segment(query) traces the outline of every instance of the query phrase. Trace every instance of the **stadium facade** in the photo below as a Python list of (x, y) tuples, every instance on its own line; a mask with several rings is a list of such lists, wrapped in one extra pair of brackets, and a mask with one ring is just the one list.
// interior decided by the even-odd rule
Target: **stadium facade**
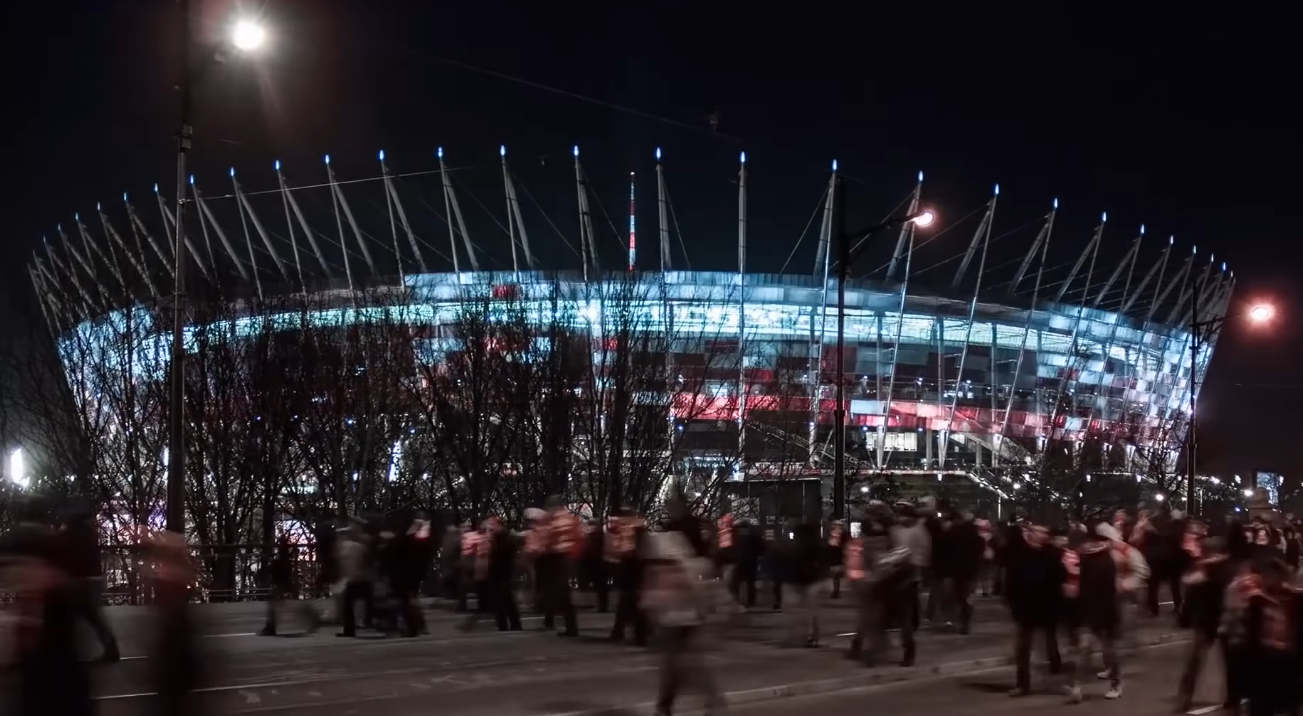
[[(830, 464), (836, 382), (835, 167), (820, 204), (812, 272), (771, 274), (748, 272), (746, 155), (739, 165), (737, 263), (726, 271), (676, 270), (673, 211), (657, 149), (654, 259), (637, 258), (633, 184), (625, 249), (616, 271), (598, 256), (594, 195), (575, 149), (578, 267), (540, 261), (519, 179), (501, 151), (499, 188), (507, 209), (492, 221), (510, 244), (510, 270), (484, 271), (488, 251), (467, 216), (464, 173), (445, 164), (441, 149), (436, 169), (408, 174), (394, 173), (380, 154), (380, 173), (363, 180), (339, 180), (327, 156), (322, 184), (293, 188), (277, 162), (273, 189), (250, 192), (231, 171), (223, 196), (209, 196), (191, 179), (186, 235), (193, 316), (209, 295), (237, 296), (244, 313), (191, 322), (188, 341), (205, 331), (251, 338), (264, 330), (295, 330), (305, 320), (344, 328), (380, 311), (400, 316), (422, 339), (413, 343), (417, 360), (438, 362), (452, 346), (444, 329), (458, 321), (468, 297), (502, 300), (541, 326), (563, 319), (600, 342), (605, 326), (632, 321), (643, 331), (667, 335), (665, 366), (736, 365), (734, 375), (706, 371), (676, 429), (691, 435), (682, 446), (708, 465), (712, 451), (740, 477), (760, 477), (798, 461), (804, 470), (825, 473)], [(997, 186), (942, 283), (918, 277), (916, 256), (927, 237), (909, 223), (888, 238), (881, 269), (849, 283), (845, 295), (845, 408), (850, 427), (848, 468), (858, 472), (955, 473), (991, 487), (999, 466), (1029, 464), (1048, 442), (1078, 444), (1097, 438), (1132, 453), (1169, 450), (1174, 460), (1192, 388), (1199, 383), (1213, 351), (1204, 349), (1192, 366), (1190, 324), (1224, 314), (1234, 286), (1233, 274), (1168, 239), (1146, 242), (1143, 226), (1125, 250), (1109, 252), (1103, 240), (1106, 214), (1061, 265), (1050, 265), (1058, 202), (1029, 232), (1030, 241), (995, 265)], [(162, 380), (170, 340), (167, 303), (174, 269), (172, 201), (156, 188), (148, 206), (125, 197), (120, 211), (98, 206), (94, 218), (78, 216), (34, 257), (30, 276), (67, 361), (70, 342), (91, 346), (101, 372), (133, 373), (135, 380)], [(127, 356), (106, 337), (121, 332), (128, 305), (148, 309), (131, 313), (139, 339)], [(802, 413), (800, 424), (751, 421), (751, 413), (774, 412), (781, 393), (784, 413)], [(911, 212), (927, 202), (922, 176), (901, 205)], [(804, 455), (760, 446), (773, 438), (800, 445)], [(412, 208), (417, 201), (427, 209), (424, 220)], [(688, 333), (710, 340), (677, 340)]]

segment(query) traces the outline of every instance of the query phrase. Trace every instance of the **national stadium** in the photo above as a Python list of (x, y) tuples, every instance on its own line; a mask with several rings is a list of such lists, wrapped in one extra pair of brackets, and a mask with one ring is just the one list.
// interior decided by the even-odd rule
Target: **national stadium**
[[(295, 184), (279, 162), (249, 187), (234, 169), (209, 187), (191, 177), (185, 204), (188, 343), (205, 332), (252, 341), (265, 331), (295, 331), (306, 323), (341, 328), (374, 320), (377, 311), (402, 318), (415, 362), (436, 363), (458, 349), (450, 335), (468, 301), (499, 300), (539, 327), (563, 319), (599, 342), (615, 322), (663, 337), (660, 364), (670, 373), (726, 364), (736, 368), (695, 370), (689, 408), (671, 399), (671, 420), (682, 453), (737, 480), (773, 479), (780, 474), (827, 478), (831, 470), (836, 400), (837, 291), (836, 164), (826, 184), (806, 187), (815, 206), (800, 271), (749, 272), (746, 155), (737, 164), (737, 235), (712, 239), (738, 258), (717, 270), (689, 270), (659, 149), (630, 180), (628, 213), (601, 205), (576, 149), (558, 173), (572, 186), (557, 209), (544, 211), (502, 150), (487, 163), (451, 167), (441, 150), (420, 172), (394, 172), (383, 154), (362, 178), (341, 176), (329, 158), (310, 170), (317, 182)], [(848, 472), (925, 480), (956, 479), (1002, 495), (1017, 487), (1018, 474), (1050, 446), (1101, 441), (1131, 458), (1160, 451), (1175, 460), (1191, 396), (1213, 352), (1205, 349), (1191, 365), (1191, 324), (1225, 314), (1235, 282), (1224, 266), (1164, 238), (1109, 227), (1106, 214), (1092, 227), (1057, 224), (1058, 200), (1016, 233), (999, 233), (998, 186), (965, 224), (955, 223), (939, 256), (928, 232), (907, 223), (877, 237), (882, 260), (845, 286), (843, 361)], [(168, 370), (176, 197), (157, 187), (59, 226), (31, 262), (30, 275), (70, 376), (96, 360), (95, 381), (161, 382)], [(894, 213), (914, 212), (929, 201), (922, 174)], [(542, 260), (548, 242), (567, 246), (573, 261)], [(74, 397), (89, 401), (96, 388), (72, 377)], [(236, 308), (215, 314), (202, 308), (219, 297)], [(130, 350), (114, 346), (130, 320), (133, 338)], [(679, 390), (673, 378), (661, 384), (662, 399)], [(477, 195), (468, 176), (473, 168), (483, 182)]]

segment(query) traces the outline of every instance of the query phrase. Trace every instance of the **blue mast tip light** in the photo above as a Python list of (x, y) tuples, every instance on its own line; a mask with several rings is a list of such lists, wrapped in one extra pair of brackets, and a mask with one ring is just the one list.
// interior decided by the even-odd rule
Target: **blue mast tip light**
[(659, 161), (660, 161), (662, 157), (662, 152), (661, 148), (657, 147), (655, 151), (655, 156), (658, 162)]
[(159, 192), (159, 185), (156, 183), (154, 183), (153, 188), (154, 193), (158, 194)]
[(74, 214), (74, 219), (76, 222), (80, 222), (79, 212)]
[(328, 166), (331, 162), (331, 158), (329, 154), (324, 155), (324, 163)]
[(1174, 244), (1174, 236), (1169, 236), (1169, 246), (1175, 245)]
[(125, 192), (124, 191), (123, 197), (123, 201), (126, 202), (128, 201), (128, 194)]
[(837, 160), (835, 158), (832, 162), (832, 171), (836, 172), (839, 168), (839, 164)]
[(1221, 268), (1223, 273), (1227, 271), (1227, 266), (1226, 262), (1222, 262)]
[(381, 162), (385, 161), (385, 152), (383, 149), (378, 151), (378, 157)]
[(1056, 197), (1052, 202), (1052, 208), (1056, 211), (1059, 207), (1059, 201)]
[(1192, 254), (1197, 254), (1197, 246), (1193, 246), (1192, 249)]
[(195, 181), (194, 176), (193, 174), (189, 176), (189, 184), (194, 185)]
[(281, 164), (280, 160), (276, 160), (274, 163), (274, 170), (278, 172), (281, 170)]
[(505, 157), (506, 153), (506, 149), (505, 145), (500, 145), (500, 155), (501, 157)]
[(917, 179), (918, 183), (922, 183), (924, 179), (924, 175), (923, 171), (920, 170), (917, 175)]
[[(573, 156), (577, 158), (580, 154), (578, 145), (573, 145), (572, 152)], [(503, 148), (502, 152), (505, 156), (505, 148)]]
[(1140, 227), (1139, 232), (1142, 235), (1146, 234), (1145, 233), (1145, 225), (1141, 223)]
[(438, 147), (436, 151), (436, 154), (437, 158), (442, 159), (443, 157), (443, 149), (442, 147)]
[(997, 196), (1000, 194), (1000, 186), (997, 182), (994, 187), (994, 195)]
[(747, 156), (745, 151), (740, 152), (740, 162), (741, 164), (745, 164), (747, 160)]
[(1101, 223), (1106, 223), (1108, 218), (1107, 212), (1106, 211), (1102, 213), (1101, 219)]
[(232, 167), (229, 170), (229, 176), (233, 178), (235, 177), (235, 169), (236, 168)]

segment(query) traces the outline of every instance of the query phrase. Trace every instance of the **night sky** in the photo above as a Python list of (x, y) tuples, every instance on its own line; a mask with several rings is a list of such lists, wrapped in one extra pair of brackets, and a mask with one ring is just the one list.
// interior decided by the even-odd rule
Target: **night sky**
[[(1203, 467), (1224, 474), (1262, 468), (1300, 475), (1298, 355), (1303, 355), (1298, 196), (1303, 110), (1297, 99), (1298, 38), (1274, 6), (1250, 2), (1223, 5), (1036, 3), (822, 3), (689, 2), (627, 3), (420, 2), (416, 0), (246, 0), (272, 27), (274, 46), (266, 57), (216, 66), (196, 94), (194, 170), (198, 182), (220, 183), (233, 164), (252, 188), (272, 188), (276, 158), (302, 183), (323, 180), (321, 156), (331, 152), (342, 176), (375, 176), (377, 149), (385, 149), (397, 171), (429, 170), (436, 145), (482, 182), (480, 194), (495, 208), (502, 200), (489, 186), (502, 142), (539, 203), (573, 225), (574, 187), (568, 148), (578, 142), (603, 204), (620, 225), (628, 171), (640, 171), (640, 195), (654, 197), (652, 151), (663, 146), (672, 198), (694, 269), (734, 267), (737, 153), (748, 151), (752, 256), (756, 270), (779, 271), (818, 202), (834, 157), (845, 171), (852, 224), (880, 219), (912, 188), (915, 172), (926, 171), (925, 196), (952, 225), (981, 206), (997, 181), (1003, 187), (995, 234), (1034, 223), (1059, 197), (1058, 251), (1085, 244), (1102, 210), (1111, 218), (1103, 250), (1119, 257), (1143, 221), (1154, 238), (1146, 260), (1174, 233), (1182, 259), (1194, 244), (1235, 270), (1241, 306), (1266, 298), (1279, 305), (1276, 322), (1265, 330), (1233, 325), (1222, 337), (1201, 405)], [(169, 0), (46, 0), (7, 7), (6, 70), (7, 143), (4, 159), (3, 330), (21, 336), (34, 311), (24, 265), (42, 237), (77, 212), (173, 181), (173, 139), (178, 117), (176, 8)], [(230, 0), (198, 0), (201, 35), (217, 37), (241, 4)], [(938, 258), (962, 249), (973, 227), (960, 224), (930, 248)], [(556, 266), (577, 263), (542, 238), (536, 250)], [(656, 235), (650, 199), (639, 212), (645, 245)], [(813, 246), (808, 236), (789, 270), (810, 271)], [(1030, 234), (1001, 248), (1013, 258)]]

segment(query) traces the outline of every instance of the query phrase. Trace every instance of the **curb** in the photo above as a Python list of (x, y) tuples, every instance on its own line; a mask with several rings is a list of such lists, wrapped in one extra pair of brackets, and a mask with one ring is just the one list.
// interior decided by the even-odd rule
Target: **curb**
[[(969, 674), (1012, 666), (1012, 655), (979, 658), (940, 664), (891, 669), (881, 668), (850, 676), (793, 683), (755, 689), (722, 693), (723, 704), (730, 707), (754, 704), (776, 700), (829, 694), (858, 689)], [(651, 702), (549, 714), (548, 716), (656, 716), (655, 704)], [(1189, 641), (1186, 634), (1173, 632), (1137, 638), (1118, 650), (1122, 654)]]

